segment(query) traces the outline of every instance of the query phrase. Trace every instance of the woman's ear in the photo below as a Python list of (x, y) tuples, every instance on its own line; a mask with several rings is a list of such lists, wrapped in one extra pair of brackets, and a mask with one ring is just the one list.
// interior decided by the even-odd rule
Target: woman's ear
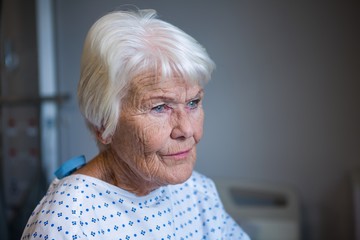
[(103, 126), (101, 129), (97, 129), (96, 132), (96, 136), (99, 141), (103, 144), (105, 145), (110, 144), (112, 140), (112, 136), (108, 136), (108, 137), (104, 139), (102, 135), (102, 134), (104, 130)]

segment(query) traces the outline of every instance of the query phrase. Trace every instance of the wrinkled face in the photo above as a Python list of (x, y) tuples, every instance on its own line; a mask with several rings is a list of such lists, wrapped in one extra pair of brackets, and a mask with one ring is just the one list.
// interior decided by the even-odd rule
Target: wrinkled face
[(117, 129), (113, 137), (111, 145), (117, 156), (128, 165), (135, 174), (146, 181), (161, 185), (182, 183), (190, 177), (196, 160), (196, 145), (202, 137), (204, 113), (202, 108), (203, 88), (196, 84), (192, 85), (179, 78), (160, 81), (153, 76), (148, 76), (144, 75), (134, 79), (130, 87), (127, 97), (123, 100), (120, 118)]

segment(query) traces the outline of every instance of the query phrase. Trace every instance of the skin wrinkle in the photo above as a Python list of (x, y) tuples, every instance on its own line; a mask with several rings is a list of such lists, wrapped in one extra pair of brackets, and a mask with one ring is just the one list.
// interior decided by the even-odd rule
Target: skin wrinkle
[[(162, 185), (182, 183), (190, 177), (196, 160), (196, 146), (202, 137), (203, 119), (204, 115), (201, 102), (194, 108), (188, 106), (188, 102), (193, 100), (202, 99), (203, 95), (202, 87), (197, 84), (192, 84), (178, 77), (158, 80), (154, 74), (145, 74), (133, 79), (130, 85), (128, 93), (123, 100), (119, 122), (108, 148), (105, 152), (101, 153), (82, 169), (77, 172), (95, 176), (112, 184), (138, 195), (145, 195)], [(168, 155), (191, 149), (184, 159), (177, 159)], [(169, 106), (162, 112), (155, 112), (152, 108), (160, 104), (165, 104)]]

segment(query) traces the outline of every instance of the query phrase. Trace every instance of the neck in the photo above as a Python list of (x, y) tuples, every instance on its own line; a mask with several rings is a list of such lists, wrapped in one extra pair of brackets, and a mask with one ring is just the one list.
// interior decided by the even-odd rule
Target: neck
[(150, 181), (148, 181), (131, 169), (128, 164), (111, 151), (111, 148), (102, 152), (98, 155), (92, 160), (83, 168), (79, 169), (77, 173), (88, 175), (94, 177), (128, 191), (136, 195), (140, 196), (144, 196), (148, 194), (152, 191), (160, 187), (160, 185)]

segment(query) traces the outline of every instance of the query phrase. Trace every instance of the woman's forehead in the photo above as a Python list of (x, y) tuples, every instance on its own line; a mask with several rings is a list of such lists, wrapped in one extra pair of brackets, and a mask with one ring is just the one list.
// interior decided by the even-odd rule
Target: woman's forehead
[(140, 74), (135, 76), (131, 81), (131, 84), (140, 85), (147, 85), (160, 84), (160, 85), (164, 84), (168, 84), (175, 81), (175, 82), (180, 83), (185, 83), (189, 82), (189, 85), (191, 81), (186, 80), (185, 78), (181, 76), (176, 74), (172, 74), (171, 76), (167, 77), (163, 76), (160, 74), (156, 74), (156, 72), (150, 71), (149, 72)]
[(176, 94), (188, 92), (196, 92), (195, 95), (201, 89), (202, 89), (200, 85), (187, 80), (181, 77), (174, 76), (167, 78), (162, 78), (157, 76), (153, 74), (143, 74), (145, 75), (138, 76), (131, 81), (129, 92), (130, 94), (141, 95), (147, 94), (145, 95), (162, 94), (160, 93), (169, 94)]

